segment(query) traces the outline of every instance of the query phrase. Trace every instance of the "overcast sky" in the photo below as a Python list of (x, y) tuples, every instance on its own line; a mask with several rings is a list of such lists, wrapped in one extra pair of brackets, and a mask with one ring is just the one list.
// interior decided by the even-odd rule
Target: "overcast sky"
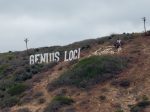
[(31, 48), (48, 46), (55, 45), (65, 45), (73, 42), (91, 38), (95, 38), (112, 34), (112, 33), (135, 32), (143, 31), (143, 24), (141, 18), (145, 16), (147, 19), (147, 29), (149, 29), (150, 23), (150, 0), (0, 0), (0, 52), (19, 50), (24, 50), (25, 48), (24, 38), (29, 38), (29, 47)]

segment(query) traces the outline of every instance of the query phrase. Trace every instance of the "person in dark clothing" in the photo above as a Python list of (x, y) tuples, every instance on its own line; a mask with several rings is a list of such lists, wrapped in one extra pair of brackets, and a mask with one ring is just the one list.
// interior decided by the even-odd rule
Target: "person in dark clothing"
[(122, 43), (121, 39), (118, 38), (116, 42), (114, 44), (115, 48), (118, 48), (116, 49), (121, 48), (122, 44)]

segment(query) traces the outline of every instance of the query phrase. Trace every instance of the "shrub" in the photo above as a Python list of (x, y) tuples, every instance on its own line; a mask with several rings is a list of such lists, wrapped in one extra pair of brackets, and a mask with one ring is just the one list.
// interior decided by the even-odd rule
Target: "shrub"
[(63, 96), (57, 96), (55, 97), (54, 97), (53, 101), (57, 101), (61, 103), (62, 104), (70, 105), (71, 104), (74, 102), (71, 98)]
[(73, 107), (67, 107), (69, 108), (65, 108), (63, 112), (77, 112), (75, 108)]
[(18, 105), (28, 104), (32, 102), (31, 101), (35, 100), (34, 99), (31, 95), (27, 95), (27, 96), (22, 97), (19, 102)]
[(25, 81), (29, 79), (31, 79), (33, 74), (28, 72), (24, 72), (20, 74), (18, 74), (16, 75), (15, 80), (16, 81)]
[(11, 78), (9, 79), (4, 79), (0, 80), (0, 90), (3, 91), (4, 91), (8, 88), (12, 87), (12, 86), (14, 83), (12, 79)]
[(46, 100), (44, 98), (40, 98), (39, 100), (38, 98), (38, 104), (42, 104), (45, 103)]
[(57, 87), (63, 85), (74, 85), (78, 87), (83, 88), (90, 87), (90, 85), (96, 84), (107, 80), (114, 77), (116, 74), (120, 73), (121, 70), (127, 66), (127, 60), (125, 58), (112, 56), (92, 56), (92, 57), (84, 59), (80, 61), (71, 69), (65, 72), (57, 79), (53, 82), (48, 85), (48, 90), (54, 89), (50, 87)]
[(106, 100), (106, 96), (103, 96), (103, 95), (99, 97), (100, 99), (100, 101), (105, 101)]
[[(15, 56), (13, 53), (9, 52), (5, 53), (4, 53), (0, 55), (0, 57), (3, 61), (4, 62), (9, 62), (16, 57)], [(3, 64), (4, 64), (4, 63), (3, 62)]]
[(37, 92), (34, 96), (35, 100), (36, 99), (43, 96), (43, 92)]
[(40, 65), (36, 64), (34, 65), (29, 66), (31, 65), (27, 66), (26, 66), (22, 69), (17, 71), (17, 73), (15, 73), (15, 81), (25, 81), (32, 78), (32, 76), (38, 73), (42, 70), (43, 66), (44, 65)]
[(27, 86), (21, 83), (19, 84), (17, 84), (8, 89), (8, 93), (13, 96), (14, 95), (18, 95), (25, 91), (27, 87)]
[(142, 98), (143, 101), (148, 101), (150, 99), (145, 95), (143, 95)]
[(125, 112), (123, 110), (119, 109), (114, 112)]
[(98, 38), (97, 41), (98, 44), (102, 44), (108, 41), (108, 38), (112, 38), (111, 35), (110, 37), (106, 37)]
[(16, 111), (18, 112), (32, 112), (27, 108), (23, 108), (18, 110)]
[(57, 64), (55, 61), (54, 63), (44, 64), (46, 65), (42, 64), (37, 64), (29, 66), (26, 66), (25, 69), (19, 70), (18, 73), (15, 73), (16, 77), (15, 75), (15, 81), (25, 81), (32, 78), (35, 74), (45, 71), (49, 70), (50, 69), (56, 65)]
[(13, 58), (16, 58), (12, 55), (8, 55), (7, 58), (7, 60), (11, 61)]
[(0, 91), (0, 99), (4, 97), (4, 92), (2, 91)]
[(126, 88), (130, 86), (130, 81), (128, 80), (122, 80), (119, 85), (122, 87)]
[(53, 67), (57, 65), (57, 62), (52, 62), (48, 64), (46, 64), (44, 65), (42, 69), (42, 70), (46, 71), (53, 68)]
[(16, 96), (12, 96), (14, 97), (8, 97), (4, 99), (0, 102), (0, 106), (3, 107), (11, 107), (17, 104), (19, 100)]
[(59, 112), (59, 109), (63, 106), (67, 105), (71, 105), (74, 101), (70, 98), (63, 96), (57, 96), (55, 97), (54, 97), (50, 104), (45, 108), (44, 112), (57, 112), (58, 111)]
[(86, 45), (82, 47), (81, 46), (81, 50), (86, 50), (91, 48), (90, 45)]
[(2, 75), (7, 68), (9, 66), (6, 64), (2, 65), (0, 65), (0, 75)]
[(130, 111), (133, 112), (140, 112), (145, 108), (150, 105), (150, 101), (142, 101), (140, 102), (135, 105), (131, 106), (131, 107)]
[(36, 47), (35, 52), (39, 52), (39, 50), (41, 49), (37, 48)]
[(75, 64), (79, 61), (77, 60), (73, 60), (69, 62), (69, 64), (70, 66)]

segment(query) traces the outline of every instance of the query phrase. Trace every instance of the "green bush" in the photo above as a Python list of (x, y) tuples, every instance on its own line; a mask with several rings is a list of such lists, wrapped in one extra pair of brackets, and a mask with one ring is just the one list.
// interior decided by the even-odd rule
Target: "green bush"
[(0, 91), (0, 99), (4, 97), (4, 92), (2, 91)]
[(145, 95), (143, 95), (142, 98), (143, 101), (148, 101), (150, 99)]
[(114, 112), (125, 112), (123, 110), (119, 109)]
[(0, 90), (3, 91), (4, 91), (8, 88), (12, 87), (12, 86), (14, 83), (12, 79), (11, 78), (9, 79), (4, 79), (0, 80)]
[(81, 46), (81, 50), (86, 50), (91, 48), (90, 45), (86, 45), (82, 47)]
[(112, 36), (108, 37), (97, 38), (97, 43), (100, 44), (104, 44), (104, 43), (109, 41), (107, 40), (113, 37), (110, 37)]
[(2, 65), (0, 65), (0, 75), (2, 75), (7, 68), (9, 66), (6, 64)]
[(0, 101), (0, 107), (4, 107), (2, 108), (7, 107), (11, 107), (17, 104), (19, 100), (16, 96), (12, 96), (14, 97), (8, 97)]
[(133, 112), (139, 112), (143, 111), (143, 109), (150, 105), (150, 101), (142, 101), (140, 102), (135, 105), (131, 106), (131, 107), (130, 111)]
[(21, 83), (20, 84), (16, 84), (10, 88), (8, 89), (8, 93), (13, 96), (14, 95), (18, 95), (25, 91), (27, 87), (27, 86)]
[(121, 80), (120, 85), (119, 83), (120, 87), (127, 88), (130, 86), (130, 81), (126, 79), (127, 80)]
[(44, 112), (59, 112), (59, 109), (64, 106), (69, 105), (71, 105), (74, 101), (70, 98), (63, 96), (57, 96), (55, 97), (54, 97), (50, 104), (45, 108)]
[(32, 78), (32, 76), (38, 73), (42, 70), (43, 66), (44, 65), (40, 65), (36, 64), (35, 65), (31, 65), (30, 67), (30, 65), (26, 65), (24, 68), (20, 68), (15, 74), (15, 81), (25, 81)]
[(18, 70), (18, 73), (15, 73), (15, 81), (25, 81), (32, 78), (35, 74), (45, 71), (49, 70), (50, 69), (56, 65), (58, 63), (54, 62), (56, 63), (43, 64), (39, 64), (31, 65), (32, 66), (29, 65), (24, 68), (26, 69)]
[(32, 78), (32, 73), (24, 72), (20, 74), (17, 74), (15, 77), (15, 81), (25, 81)]
[(4, 53), (0, 54), (0, 58), (4, 60), (2, 61), (10, 61), (15, 58), (15, 57), (14, 53), (10, 52), (6, 53)]
[(18, 112), (32, 112), (27, 108), (23, 108), (18, 110), (16, 111)]
[(57, 96), (53, 98), (53, 101), (57, 101), (61, 103), (62, 104), (70, 105), (71, 104), (74, 102), (71, 98), (63, 96)]
[(96, 84), (107, 80), (114, 77), (117, 74), (127, 66), (127, 60), (125, 58), (112, 56), (94, 56), (87, 58), (80, 61), (75, 65), (72, 69), (65, 72), (57, 79), (53, 82), (48, 85), (48, 90), (54, 89), (50, 87), (57, 87), (63, 85), (75, 85), (75, 86), (83, 88), (90, 87), (90, 85)]

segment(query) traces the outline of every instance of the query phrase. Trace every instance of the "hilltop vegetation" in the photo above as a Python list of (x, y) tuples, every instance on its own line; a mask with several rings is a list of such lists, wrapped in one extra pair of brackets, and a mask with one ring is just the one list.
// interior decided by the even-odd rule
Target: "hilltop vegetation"
[(52, 100), (50, 104), (49, 103), (48, 107), (45, 108), (44, 112), (58, 112), (61, 110), (59, 109), (67, 105), (70, 105), (74, 102), (73, 99), (69, 98), (70, 97), (60, 96), (55, 96)]
[(54, 88), (60, 87), (63, 85), (67, 85), (71, 86), (72, 85), (76, 86), (80, 88), (85, 88), (90, 87), (90, 86), (98, 83), (103, 82), (114, 77), (126, 67), (127, 67), (127, 59), (122, 57), (107, 55), (109, 56), (94, 56), (87, 58), (84, 59), (80, 61), (69, 70), (65, 72), (57, 79), (53, 82), (49, 84), (48, 88), (50, 91), (52, 87), (56, 87)]

